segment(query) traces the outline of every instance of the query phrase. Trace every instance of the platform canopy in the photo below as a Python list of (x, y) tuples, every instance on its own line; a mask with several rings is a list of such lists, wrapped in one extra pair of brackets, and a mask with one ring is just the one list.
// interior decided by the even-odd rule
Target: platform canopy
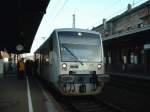
[(146, 26), (141, 28), (133, 29), (133, 30), (120, 33), (112, 35), (106, 38), (103, 38), (103, 41), (104, 45), (108, 45), (113, 46), (111, 45), (116, 46), (114, 45), (118, 46), (126, 44), (124, 45), (130, 45), (128, 44), (133, 45), (134, 43), (134, 45), (138, 44), (137, 45), (141, 44), (145, 45), (143, 44), (149, 44), (150, 42), (150, 37), (149, 39), (150, 31), (150, 25), (148, 25)]
[[(1, 0), (0, 3), (0, 50), (7, 49), (7, 51), (11, 52), (12, 53), (26, 53), (30, 52), (31, 47), (36, 33), (41, 21), (43, 17), (46, 12), (46, 9), (50, 1), (51, 0)], [(17, 46), (17, 50), (16, 48)]]

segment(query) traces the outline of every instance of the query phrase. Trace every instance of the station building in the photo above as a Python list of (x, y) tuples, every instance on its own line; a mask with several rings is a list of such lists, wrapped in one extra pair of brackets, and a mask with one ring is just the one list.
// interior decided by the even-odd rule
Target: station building
[(102, 36), (104, 47), (104, 54), (105, 58), (106, 72), (109, 73), (125, 73), (135, 75), (145, 76), (146, 75), (150, 76), (150, 1), (148, 1), (136, 7), (132, 8), (131, 4), (128, 4), (127, 10), (121, 14), (109, 20), (103, 19), (103, 24), (93, 28), (92, 30), (94, 30), (100, 32)]

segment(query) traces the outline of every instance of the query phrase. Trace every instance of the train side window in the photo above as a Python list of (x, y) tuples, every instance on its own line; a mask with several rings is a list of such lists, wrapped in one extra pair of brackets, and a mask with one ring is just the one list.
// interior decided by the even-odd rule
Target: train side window
[(52, 60), (53, 52), (51, 50), (49, 53), (49, 64), (52, 64)]
[(140, 63), (143, 64), (144, 64), (144, 50), (142, 48), (140, 55)]
[(108, 63), (111, 64), (112, 63), (111, 56), (111, 50), (109, 49), (107, 53), (108, 53)]
[[(49, 53), (49, 64), (52, 64), (52, 60), (53, 52), (53, 39), (51, 38), (49, 42), (49, 50), (50, 48)], [(53, 34), (52, 35), (53, 37)]]
[(46, 63), (50, 61), (49, 60), (48, 55), (45, 56), (45, 61)]
[(109, 55), (108, 59), (108, 63), (111, 64), (111, 57)]
[(104, 62), (106, 65), (106, 57), (104, 57)]
[(50, 43), (50, 51), (53, 51), (53, 42), (51, 38)]

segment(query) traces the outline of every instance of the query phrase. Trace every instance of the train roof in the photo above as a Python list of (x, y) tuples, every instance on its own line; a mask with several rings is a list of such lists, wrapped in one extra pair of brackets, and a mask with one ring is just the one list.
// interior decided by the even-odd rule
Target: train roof
[(90, 33), (99, 34), (99, 32), (94, 31), (86, 29), (74, 28), (61, 28), (53, 30), (57, 32), (63, 31), (67, 31), (72, 32), (72, 31), (77, 32), (86, 32)]
[[(76, 28), (57, 28), (59, 29), (54, 29), (52, 33), (51, 34), (54, 32), (62, 32), (60, 31), (64, 32), (62, 31), (66, 32), (64, 31), (69, 32), (84, 32), (96, 34), (101, 34), (99, 32), (86, 29)], [(47, 40), (34, 52), (39, 52), (40, 49), (45, 47), (44, 46), (43, 44), (47, 43), (49, 38), (47, 38)]]

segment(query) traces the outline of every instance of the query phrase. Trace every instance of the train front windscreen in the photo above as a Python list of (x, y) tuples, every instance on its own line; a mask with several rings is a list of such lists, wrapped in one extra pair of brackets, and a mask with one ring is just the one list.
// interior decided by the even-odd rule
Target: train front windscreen
[(97, 34), (86, 33), (80, 32), (59, 32), (58, 35), (60, 46), (61, 59), (64, 63), (64, 61), (71, 62), (73, 61), (78, 62), (100, 62), (102, 59), (102, 54), (100, 36)]

